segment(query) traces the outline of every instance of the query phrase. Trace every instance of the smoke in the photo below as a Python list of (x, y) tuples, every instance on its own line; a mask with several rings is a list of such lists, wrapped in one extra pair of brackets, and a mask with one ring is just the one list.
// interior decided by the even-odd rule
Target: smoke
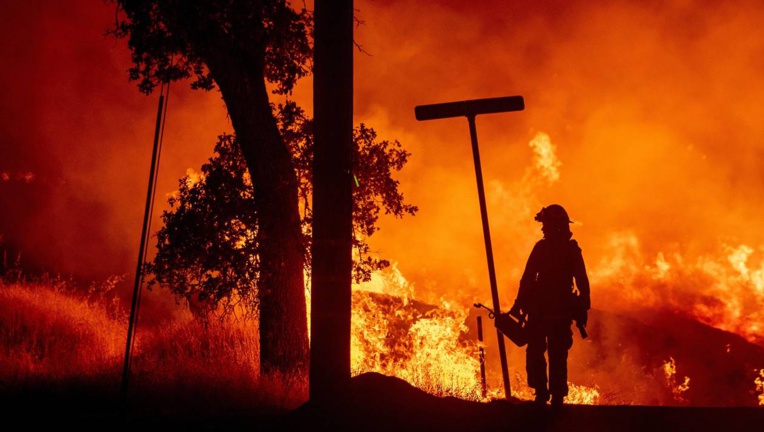
[[(105, 34), (108, 27), (114, 23), (114, 4), (80, 1), (64, 3), (46, 0), (4, 2), (1, 8), (5, 18), (0, 33), (3, 42), (0, 53), (10, 66), (0, 69), (0, 79), (5, 85), (0, 122), (3, 143), (0, 147), (0, 173), (33, 173), (35, 180), (28, 182), (8, 180), (0, 183), (0, 232), (5, 250), (15, 257), (19, 254), (22, 267), (29, 272), (45, 271), (89, 279), (132, 273), (135, 268), (145, 203), (157, 101), (157, 96), (142, 96), (126, 77), (130, 59), (125, 43)], [(164, 208), (164, 192), (176, 189), (178, 180), (188, 167), (198, 167), (211, 155), (216, 136), (227, 127), (219, 96), (213, 93), (191, 92), (186, 85), (181, 85), (171, 93), (155, 214)], [(155, 217), (154, 230), (159, 222)]]
[[(761, 100), (764, 5), (752, 1), (712, 4), (692, 0), (577, 2), (557, 0), (530, 2), (483, 1), (480, 6), (460, 1), (413, 2), (380, 0), (356, 3), (361, 24), (356, 28), (355, 95), (355, 118), (377, 129), (382, 139), (399, 139), (413, 155), (399, 177), (404, 196), (421, 209), (415, 217), (382, 219), (381, 230), (370, 241), (379, 254), (395, 262), (423, 301), (447, 298), (466, 304), (491, 298), (467, 121), (457, 118), (417, 123), (413, 113), (415, 105), (518, 94), (526, 99), (525, 111), (478, 116), (477, 124), (494, 255), (502, 304), (511, 304), (527, 255), (541, 233), (532, 216), (544, 205), (561, 203), (577, 223), (572, 226), (594, 280), (594, 307), (612, 306), (603, 291), (627, 271), (642, 272), (660, 257), (672, 268), (704, 259), (726, 265), (726, 247), (746, 246), (751, 279), (763, 258), (764, 232), (755, 222), (762, 215), (760, 168), (763, 106)], [(1, 55), (14, 65), (0, 71), (6, 90), (2, 99), (0, 173), (34, 172), (36, 181), (0, 183), (2, 241), (23, 251), (24, 257), (42, 267), (94, 277), (133, 271), (139, 242), (158, 95), (142, 96), (126, 77), (130, 59), (126, 44), (103, 34), (114, 21), (114, 5), (81, 1), (62, 4), (49, 0), (4, 2)], [(197, 169), (211, 155), (216, 135), (231, 130), (219, 92), (194, 92), (179, 82), (171, 90), (153, 226), (155, 232), (166, 200), (188, 168)], [(311, 111), (311, 80), (302, 80), (293, 98)]]
[[(723, 245), (744, 242), (752, 246), (757, 260), (764, 233), (754, 222), (762, 213), (760, 168), (762, 125), (756, 118), (764, 107), (756, 95), (762, 90), (760, 57), (764, 44), (758, 23), (764, 16), (764, 6), (756, 3), (708, 5), (698, 1), (646, 2), (613, 1), (602, 3), (550, 1), (529, 3), (486, 1), (478, 7), (465, 2), (422, 2), (378, 1), (358, 4), (363, 25), (357, 27), (356, 40), (370, 55), (356, 55), (356, 114), (387, 136), (399, 138), (414, 156), (400, 177), (404, 195), (421, 209), (411, 221), (386, 220), (374, 243), (382, 253), (398, 261), (400, 270), (421, 289), (461, 296), (468, 291), (485, 301), (489, 294), (481, 225), (466, 121), (459, 118), (424, 122), (414, 120), (414, 105), (517, 94), (525, 96), (525, 111), (478, 116), (477, 127), (489, 204), (488, 210), (502, 301), (508, 304), (516, 292), (518, 275), (539, 232), (531, 216), (544, 205), (560, 203), (579, 224), (572, 226), (591, 271), (605, 271), (597, 265), (614, 259), (609, 242), (620, 233), (630, 233), (638, 243), (638, 252), (647, 257), (676, 252), (688, 260), (723, 252)], [(537, 171), (536, 185), (523, 184), (524, 174), (538, 156), (528, 145), (542, 130), (556, 147), (558, 181), (543, 183), (546, 173)], [(595, 292), (595, 304), (600, 308), (607, 299)]]
[[(678, 404), (661, 368), (674, 355), (679, 382), (690, 376), (690, 388), (682, 395), (697, 404), (751, 404), (752, 371), (761, 360), (761, 352), (739, 340), (730, 353), (694, 320), (740, 335), (759, 345), (763, 305), (758, 276), (763, 262), (764, 232), (756, 222), (762, 215), (761, 139), (764, 126), (758, 119), (764, 108), (761, 99), (764, 40), (759, 23), (764, 17), (764, 5), (750, 1), (733, 4), (692, 1), (553, 2), (428, 2), (376, 1), (357, 4), (364, 24), (357, 28), (356, 40), (369, 54), (356, 56), (356, 117), (377, 128), (383, 136), (399, 138), (413, 156), (401, 175), (401, 190), (421, 211), (409, 221), (386, 220), (372, 242), (378, 252), (398, 262), (398, 270), (414, 285), (417, 298), (427, 301), (448, 298), (468, 308), (474, 300), (490, 305), (490, 290), (467, 123), (463, 118), (416, 122), (412, 111), (415, 105), (521, 94), (527, 103), (525, 111), (478, 116), (477, 125), (496, 270), (503, 310), (512, 304), (528, 253), (541, 234), (533, 216), (542, 206), (558, 203), (568, 210), (591, 277), (593, 307), (588, 342), (576, 341), (571, 352), (571, 380), (578, 384), (599, 386), (604, 403)], [(538, 154), (529, 145), (542, 131), (554, 145), (556, 181), (537, 168)], [(671, 311), (688, 320), (662, 315), (646, 324), (630, 317), (644, 315), (640, 308)], [(523, 350), (510, 349), (509, 366), (523, 377)], [(497, 387), (498, 354), (487, 330), (490, 367)]]

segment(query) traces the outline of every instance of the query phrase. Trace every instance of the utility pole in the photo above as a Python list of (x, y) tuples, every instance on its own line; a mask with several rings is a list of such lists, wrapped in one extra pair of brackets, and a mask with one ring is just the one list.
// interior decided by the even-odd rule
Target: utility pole
[[(462, 101), (418, 106), (414, 108), (417, 121), (466, 116), (468, 120), (478, 192), (484, 238), (494, 312), (497, 316), (501, 313), (497, 285), (485, 197), (475, 121), (475, 117), (480, 114), (495, 113), (524, 110), (524, 99), (520, 96), (503, 97)], [(504, 340), (503, 334), (497, 329), (497, 336), (505, 395), (505, 399), (511, 397), (511, 391)]]
[(138, 318), (138, 313), (142, 291), (143, 269), (146, 252), (156, 187), (156, 180), (158, 172), (164, 128), (167, 111), (167, 104), (165, 100), (165, 93), (169, 99), (169, 83), (164, 83), (160, 88), (160, 93), (156, 121), (151, 163), (140, 245), (135, 276), (133, 294), (129, 318), (121, 386), (121, 393), (124, 402), (127, 395), (132, 355), (132, 350)]
[(311, 298), (310, 400), (334, 398), (347, 394), (350, 377), (352, 237), (353, 75), (353, 0), (316, 0), (314, 16), (314, 115), (315, 149), (313, 167), (313, 224)]

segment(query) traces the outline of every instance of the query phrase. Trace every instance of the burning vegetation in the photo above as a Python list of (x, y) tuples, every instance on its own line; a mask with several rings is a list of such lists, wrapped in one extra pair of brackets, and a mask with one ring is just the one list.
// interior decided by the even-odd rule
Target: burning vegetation
[[(692, 255), (672, 246), (650, 253), (634, 231), (606, 233), (598, 254), (588, 264), (595, 308), (590, 319), (590, 339), (576, 342), (571, 353), (568, 404), (632, 405), (731, 406), (764, 405), (764, 350), (760, 327), (764, 317), (764, 263), (753, 246), (730, 242), (703, 254)], [(406, 279), (396, 262), (388, 269), (368, 271), (369, 280), (356, 282), (352, 302), (351, 366), (353, 375), (375, 372), (400, 378), (431, 394), (484, 402), (503, 397), (492, 321), (469, 305), (487, 300), (487, 290), (478, 288), (455, 290), (434, 283), (423, 287)], [(68, 327), (29, 325), (25, 314), (4, 314), (6, 355), (3, 382), (62, 381), (78, 376), (98, 376), (118, 370), (125, 318), (119, 304), (72, 296), (59, 281), (48, 286), (3, 284), (4, 305), (17, 304), (39, 323), (77, 321), (76, 328), (89, 329), (89, 336), (51, 333), (42, 329)], [(144, 391), (188, 386), (187, 376), (194, 376), (196, 393), (205, 393), (204, 386), (217, 386), (237, 376), (237, 394), (254, 394), (281, 383), (278, 400), (262, 403), (293, 407), (300, 402), (302, 383), (285, 378), (262, 377), (259, 372), (257, 314), (240, 321), (197, 319), (182, 308), (168, 314), (163, 324), (139, 329), (134, 365), (137, 385)], [(535, 194), (562, 181), (565, 168), (549, 135), (539, 131), (528, 143), (534, 158), (521, 180), (511, 185), (493, 184), (494, 196), (532, 211)], [(534, 398), (525, 381), (523, 349), (508, 345), (512, 396), (523, 401)], [(208, 180), (190, 171), (181, 184), (193, 189)], [(483, 316), (485, 341), (477, 341), (476, 317)], [(479, 349), (485, 349), (486, 383), (481, 382)], [(78, 339), (77, 348), (56, 350), (56, 342)], [(501, 273), (518, 274), (521, 259)], [(508, 303), (515, 292), (504, 289), (502, 299)], [(222, 374), (204, 372), (212, 363)], [(495, 202), (499, 215), (508, 210)], [(520, 238), (532, 239), (532, 228)], [(61, 359), (61, 352), (78, 353)], [(306, 292), (308, 311), (310, 295), (308, 282)], [(232, 391), (224, 386), (219, 392)]]
[[(413, 166), (401, 175), (401, 190), (423, 209), (403, 230), (388, 230), (368, 246), (401, 263), (353, 287), (352, 373), (378, 372), (399, 377), (432, 394), (482, 402), (502, 397), (493, 322), (469, 305), (488, 300), (474, 186), (458, 137), (463, 125), (443, 128), (430, 143), (415, 139), (410, 95), (435, 100), (443, 88), (430, 89), (425, 81), (467, 86), (470, 93), (495, 91), (497, 81), (522, 90), (533, 107), (512, 125), (483, 122), (489, 215), (495, 244), (504, 310), (511, 302), (528, 247), (539, 233), (531, 215), (545, 203), (562, 197), (570, 203), (574, 234), (582, 240), (593, 289), (589, 340), (576, 342), (570, 354), (570, 403), (613, 405), (743, 406), (764, 404), (764, 232), (749, 222), (762, 212), (758, 139), (764, 132), (758, 120), (761, 64), (757, 63), (763, 40), (753, 31), (764, 17), (762, 6), (749, 1), (744, 8), (688, 2), (666, 2), (659, 13), (635, 4), (584, 5), (578, 14), (556, 7), (529, 12), (505, 2), (465, 20), (464, 1), (428, 10), (428, 25), (419, 21), (421, 4), (400, 2), (397, 6), (363, 4), (375, 20), (357, 30), (367, 47), (395, 46), (401, 49), (359, 59), (358, 113), (385, 130), (403, 133)], [(106, 244), (121, 248), (115, 262), (126, 263), (134, 254), (122, 253), (124, 239), (138, 237), (130, 228), (140, 183), (125, 178), (124, 171), (144, 169), (146, 156), (123, 150), (144, 138), (133, 132), (80, 136), (81, 119), (56, 115), (49, 104), (40, 104), (34, 115), (52, 124), (31, 136), (56, 158), (87, 149), (87, 164), (65, 160), (63, 179), (77, 194), (57, 194), (56, 202), (4, 222), (3, 271), (15, 261), (17, 244), (6, 254), (12, 230), (29, 251), (46, 244), (53, 252), (42, 261), (77, 271), (100, 269)], [(61, 382), (80, 377), (116, 384), (124, 335), (124, 306), (75, 295), (56, 281), (37, 284), (1, 283), (2, 383)], [(208, 328), (152, 292), (145, 303), (161, 302), (160, 325), (141, 324), (136, 344), (135, 385), (209, 395), (231, 393), (262, 402), (276, 385), (280, 406), (294, 406), (300, 400), (290, 395), (289, 380), (265, 382), (259, 374), (257, 325), (210, 322)], [(217, 94), (201, 103), (184, 94), (187, 105), (177, 111), (182, 130), (171, 130), (185, 153), (209, 154), (195, 134), (217, 129), (222, 123)], [(114, 117), (139, 119), (145, 101), (108, 105), (134, 107), (117, 115), (105, 107), (101, 90), (89, 84), (58, 89), (63, 105), (96, 107), (89, 115), (104, 123)], [(40, 185), (46, 173), (0, 167), (0, 189), (19, 191)], [(525, 383), (523, 349), (508, 346), (513, 396), (525, 400), (533, 398)], [(65, 84), (81, 72), (51, 61), (46, 48), (39, 48), (28, 62), (44, 59), (38, 70), (60, 70)], [(455, 67), (435, 80), (421, 64), (457, 57), (474, 68)], [(6, 207), (47, 203), (53, 195), (13, 193), (4, 195)], [(23, 24), (51, 36), (57, 26), (80, 38), (67, 21), (48, 14), (49, 26)], [(452, 33), (440, 25), (462, 23), (457, 33), (470, 43), (469, 49), (431, 35)], [(479, 348), (486, 350), (487, 396), (482, 396)], [(125, 65), (107, 56), (99, 64), (119, 64), (100, 77), (122, 76)], [(91, 11), (80, 20), (102, 23), (114, 14), (111, 10), (95, 19)], [(476, 316), (482, 316), (486, 341), (477, 341)], [(20, 93), (6, 100), (45, 100), (40, 93), (30, 99)], [(189, 170), (187, 189), (203, 179)], [(43, 81), (43, 72), (31, 74), (29, 84)], [(21, 84), (13, 92), (41, 87)], [(76, 49), (92, 49), (79, 38)], [(181, 160), (172, 163), (186, 169), (190, 162)], [(33, 235), (49, 223), (55, 228)], [(218, 394), (203, 390), (218, 385)], [(98, 240), (95, 248), (83, 239)], [(64, 233), (66, 240), (50, 243)]]
[[(593, 310), (589, 340), (575, 343), (570, 358), (570, 393), (566, 400), (570, 404), (728, 406), (750, 405), (757, 403), (761, 378), (750, 370), (764, 359), (764, 348), (731, 333), (718, 330), (671, 311), (659, 313), (653, 311), (632, 309), (629, 315)], [(477, 335), (475, 321), (480, 312), (446, 301), (437, 306), (416, 300), (415, 291), (394, 266), (390, 271), (375, 273), (370, 282), (356, 287), (353, 302), (353, 374), (372, 371), (399, 377), (433, 394), (455, 396), (463, 399), (484, 401), (503, 397), (495, 341), (488, 337), (485, 343), (488, 371), (488, 397), (482, 398)], [(533, 394), (525, 382), (523, 350), (509, 344), (512, 396), (522, 400), (532, 400)], [(661, 357), (677, 351), (681, 364), (673, 356)], [(483, 321), (492, 326), (492, 321), (483, 314)], [(691, 376), (698, 376), (692, 380), (698, 388), (690, 388)], [(714, 350), (703, 355), (704, 345)]]
[[(600, 259), (589, 263), (595, 308), (590, 318), (589, 339), (576, 342), (570, 356), (568, 404), (718, 406), (764, 405), (764, 349), (759, 329), (764, 305), (764, 263), (754, 260), (757, 250), (745, 244), (726, 245), (693, 259), (677, 250), (659, 250), (650, 258), (635, 232), (608, 233)], [(355, 283), (352, 306), (351, 364), (353, 375), (376, 372), (402, 379), (431, 394), (484, 402), (503, 397), (492, 320), (469, 305), (487, 300), (487, 289), (452, 290), (430, 285), (423, 288), (407, 280), (395, 262), (388, 269), (371, 271), (368, 280)], [(134, 365), (136, 385), (146, 391), (188, 386), (187, 379), (193, 375), (197, 394), (237, 376), (237, 394), (255, 394), (281, 383), (276, 403), (261, 394), (256, 399), (266, 404), (294, 406), (300, 402), (303, 383), (285, 378), (264, 377), (259, 374), (257, 314), (238, 320), (199, 319), (184, 308), (166, 307), (164, 324), (143, 326), (138, 333)], [(90, 300), (62, 289), (63, 284), (50, 282), (49, 286), (3, 284), (4, 305), (18, 304), (32, 316), (66, 316), (78, 321), (77, 328), (91, 328), (92, 336), (53, 334), (42, 330), (61, 326), (29, 326), (20, 314), (4, 314), (5, 344), (9, 343), (5, 382), (58, 381), (81, 375), (82, 366), (96, 376), (118, 369), (125, 317), (118, 303)], [(560, 181), (563, 165), (549, 136), (540, 132), (528, 143), (535, 156), (521, 182), (507, 188), (504, 192), (533, 203), (533, 193)], [(523, 349), (508, 345), (512, 396), (522, 401), (534, 398), (525, 381)], [(79, 356), (57, 358), (50, 343), (77, 338), (78, 348), (63, 350)], [(483, 316), (485, 341), (477, 341), (476, 317)], [(479, 349), (485, 349), (486, 383), (481, 382)], [(190, 174), (181, 181), (190, 188), (202, 183)], [(508, 303), (515, 292), (504, 290), (501, 298)], [(211, 363), (221, 374), (210, 374), (206, 371)], [(308, 310), (310, 300), (309, 283), (305, 286)], [(224, 385), (218, 392), (232, 391)], [(96, 321), (80, 321), (90, 316)]]
[[(573, 404), (628, 405), (733, 406), (764, 404), (764, 373), (758, 365), (764, 360), (764, 348), (732, 333), (719, 330), (672, 312), (660, 314), (633, 311), (629, 315), (593, 310), (589, 338), (571, 351), (570, 393), (566, 402)], [(489, 337), (481, 344), (477, 339), (475, 324), (479, 311), (442, 299), (438, 305), (417, 300), (417, 290), (393, 265), (389, 270), (373, 273), (371, 280), (354, 286), (352, 325), (352, 375), (376, 372), (401, 378), (431, 394), (484, 402), (503, 397), (494, 340)], [(90, 295), (68, 288), (65, 281), (0, 285), (3, 307), (0, 315), (3, 331), (2, 379), (8, 391), (53, 382), (63, 389), (75, 382), (97, 382), (105, 393), (116, 392), (122, 357), (126, 314), (108, 283), (90, 290)], [(157, 399), (178, 392), (200, 400), (177, 400), (177, 405), (163, 408), (182, 410), (184, 406), (223, 403), (245, 409), (243, 399), (235, 403), (223, 395), (238, 395), (261, 406), (289, 408), (301, 404), (300, 382), (286, 377), (267, 377), (259, 375), (257, 320), (201, 320), (158, 293), (151, 294), (155, 315), (160, 307), (165, 318), (160, 322), (150, 320), (142, 324), (137, 334), (134, 363), (134, 393)], [(525, 383), (522, 349), (508, 345), (513, 396), (523, 401), (534, 397)], [(479, 356), (479, 347), (486, 348), (487, 396), (482, 396)], [(493, 325), (486, 315), (482, 322)]]
[(352, 322), (353, 326), (351, 345), (352, 373), (356, 375), (366, 372), (376, 372), (400, 378), (430, 393), (445, 396), (452, 396), (472, 400), (481, 400), (481, 386), (479, 372), (478, 346), (475, 340), (465, 340), (464, 312), (449, 310), (448, 305), (437, 307), (421, 303), (406, 297), (399, 297), (359, 290), (354, 293)]
[(689, 388), (690, 378), (685, 376), (683, 382), (677, 380), (676, 373), (676, 364), (674, 359), (671, 358), (663, 364), (663, 368), (668, 386), (671, 388), (674, 398), (678, 402), (685, 402), (683, 395)]

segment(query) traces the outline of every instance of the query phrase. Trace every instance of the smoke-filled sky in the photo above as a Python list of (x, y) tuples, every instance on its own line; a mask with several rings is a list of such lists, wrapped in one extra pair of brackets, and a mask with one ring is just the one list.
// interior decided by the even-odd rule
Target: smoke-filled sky
[[(761, 202), (764, 113), (764, 4), (755, 1), (711, 2), (684, 0), (658, 1), (448, 1), (358, 0), (355, 4), (361, 24), (356, 28), (355, 93), (355, 119), (375, 128), (382, 139), (398, 139), (413, 156), (398, 177), (406, 199), (421, 209), (416, 217), (385, 218), (371, 244), (428, 298), (441, 297), (486, 301), (490, 296), (467, 121), (459, 118), (418, 123), (413, 116), (415, 105), (521, 94), (527, 103), (525, 111), (478, 116), (477, 124), (498, 277), (504, 303), (512, 300), (527, 255), (541, 231), (532, 216), (544, 205), (562, 203), (577, 223), (572, 228), (592, 272), (612, 263), (613, 245), (623, 238), (651, 263), (659, 252), (692, 258), (745, 244), (753, 248), (750, 257), (760, 263), (764, 232), (758, 225), (764, 209)], [(9, 174), (1, 184), (4, 230), (13, 232), (27, 254), (56, 270), (98, 276), (133, 271), (138, 250), (158, 95), (143, 96), (127, 78), (130, 57), (125, 43), (104, 34), (114, 20), (114, 6), (100, 1), (10, 0), (0, 5), (0, 55), (5, 61), (0, 77), (5, 87), (0, 103), (0, 172)], [(171, 91), (156, 204), (157, 214), (188, 168), (197, 169), (210, 156), (218, 134), (232, 131), (218, 92), (192, 92), (186, 83), (174, 83)], [(304, 79), (293, 96), (311, 112), (311, 80)], [(539, 161), (542, 148), (554, 150), (545, 169)], [(556, 168), (559, 178), (550, 177), (548, 167)]]
[[(505, 297), (514, 296), (519, 275), (534, 241), (541, 235), (532, 217), (543, 206), (554, 202), (564, 205), (579, 224), (572, 226), (592, 272), (611, 260), (612, 244), (624, 236), (638, 241), (637, 249), (652, 261), (659, 251), (694, 257), (743, 243), (755, 248), (751, 257), (760, 260), (763, 232), (756, 222), (762, 217), (761, 191), (764, 125), (757, 120), (764, 107), (762, 75), (764, 5), (754, 2), (644, 1), (572, 2), (567, 1), (521, 2), (374, 2), (358, 5), (365, 24), (358, 28), (357, 39), (370, 55), (357, 55), (356, 117), (375, 126), (387, 136), (399, 138), (412, 153), (411, 163), (401, 175), (402, 190), (422, 210), (414, 219), (385, 222), (377, 244), (399, 262), (403, 274), (422, 286), (433, 284), (458, 289), (486, 291), (480, 300), (488, 299), (487, 276), (467, 123), (464, 119), (416, 122), (412, 107), (419, 104), (519, 94), (526, 98), (525, 112), (478, 116), (477, 123), (499, 283)], [(534, 151), (528, 144), (540, 132), (546, 133), (555, 147), (560, 179), (550, 182), (534, 166)]]

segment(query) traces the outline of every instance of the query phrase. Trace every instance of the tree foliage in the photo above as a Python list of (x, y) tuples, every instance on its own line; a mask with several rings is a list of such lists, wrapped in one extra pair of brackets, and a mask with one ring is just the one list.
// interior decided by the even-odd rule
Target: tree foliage
[(276, 92), (283, 95), (291, 92), (297, 80), (309, 74), (312, 55), (310, 37), (312, 30), (312, 15), (307, 9), (295, 10), (285, 0), (238, 1), (232, 0), (112, 0), (117, 6), (117, 20), (109, 32), (118, 38), (126, 39), (132, 54), (132, 65), (128, 71), (130, 79), (137, 82), (141, 92), (149, 93), (162, 82), (192, 78), (191, 88), (209, 90), (214, 88), (214, 78), (210, 71), (210, 62), (219, 57), (235, 57), (241, 69), (260, 71), (268, 81), (276, 85)]
[[(178, 192), (169, 199), (170, 209), (162, 214), (164, 225), (157, 234), (157, 254), (147, 268), (153, 283), (165, 286), (180, 298), (197, 297), (200, 301), (218, 306), (217, 310), (223, 315), (233, 312), (253, 313), (257, 310), (259, 273), (258, 215), (255, 205), (255, 195), (246, 165), (234, 135), (225, 134), (220, 136), (215, 148), (215, 155), (201, 167), (201, 173), (191, 173), (180, 179)], [(368, 281), (372, 272), (389, 266), (389, 261), (381, 258), (371, 251), (368, 240), (378, 229), (377, 222), (382, 213), (399, 217), (416, 214), (417, 207), (406, 203), (393, 174), (403, 168), (409, 156), (398, 141), (379, 140), (374, 130), (361, 123), (354, 131), (354, 178), (357, 182), (353, 190), (354, 265), (353, 274), (355, 282)], [(311, 214), (313, 144), (312, 122), (295, 103), (289, 102), (274, 109), (281, 133), (290, 150), (299, 181), (298, 188), (304, 237), (303, 247), (307, 272), (310, 266)]]

